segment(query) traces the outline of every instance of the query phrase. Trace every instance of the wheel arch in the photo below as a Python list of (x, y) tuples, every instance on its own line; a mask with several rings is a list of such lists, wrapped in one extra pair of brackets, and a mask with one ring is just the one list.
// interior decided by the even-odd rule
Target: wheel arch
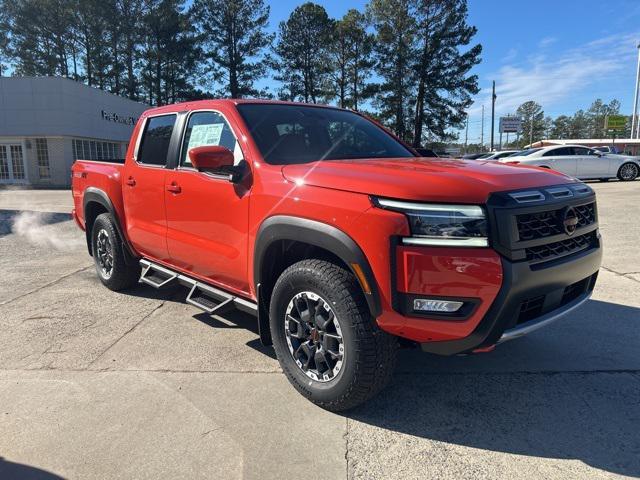
[(352, 238), (338, 228), (318, 221), (290, 216), (278, 215), (266, 219), (262, 224), (256, 237), (253, 262), (253, 280), (258, 299), (258, 320), (261, 341), (265, 344), (271, 344), (268, 316), (269, 301), (274, 284), (281, 273), (290, 265), (302, 259), (319, 257), (337, 263), (352, 272), (357, 279), (370, 313), (374, 318), (379, 316), (381, 312), (379, 291), (371, 267), (364, 253)]
[(136, 264), (136, 257), (133, 252), (122, 229), (121, 221), (116, 210), (106, 192), (95, 187), (88, 187), (83, 194), (83, 213), (85, 224), (85, 233), (88, 251), (90, 255), (93, 255), (91, 237), (93, 225), (99, 214), (108, 213), (113, 217), (117, 232), (123, 242), (125, 254), (125, 259), (128, 265)]

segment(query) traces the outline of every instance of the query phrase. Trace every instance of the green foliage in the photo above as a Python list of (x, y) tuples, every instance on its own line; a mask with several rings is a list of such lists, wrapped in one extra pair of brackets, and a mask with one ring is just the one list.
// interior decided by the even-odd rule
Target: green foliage
[(366, 31), (367, 23), (365, 15), (354, 9), (350, 9), (341, 20), (334, 23), (329, 50), (332, 60), (333, 71), (331, 75), (339, 106), (345, 108), (351, 108), (357, 111), (362, 101), (370, 97), (372, 93), (366, 82), (374, 65), (372, 54), (374, 42), (374, 36)]
[(0, 76), (3, 76), (5, 69), (5, 62), (8, 62), (11, 56), (9, 52), (10, 26), (6, 4), (8, 0), (0, 0)]
[(518, 107), (517, 113), (522, 119), (522, 131), (521, 146), (535, 142), (544, 138), (546, 130), (545, 117), (541, 106), (534, 101), (527, 101)]
[(13, 74), (38, 76), (45, 75), (65, 76), (114, 93), (155, 105), (213, 96), (271, 96), (267, 88), (259, 92), (256, 84), (270, 74), (282, 85), (278, 93), (281, 98), (315, 103), (334, 101), (345, 108), (375, 110), (375, 116), (406, 140), (418, 144), (428, 139), (449, 139), (448, 129), (460, 126), (472, 95), (477, 94), (477, 77), (468, 72), (479, 62), (480, 46), (471, 44), (477, 29), (467, 25), (467, 0), (372, 0), (364, 13), (352, 8), (340, 19), (332, 20), (321, 5), (309, 2), (296, 7), (278, 29), (277, 42), (272, 46), (274, 35), (268, 32), (269, 8), (263, 0), (74, 0), (0, 0), (0, 75), (11, 64)]
[(280, 92), (280, 97), (284, 99), (316, 103), (321, 100), (325, 101), (333, 96), (330, 89), (330, 77), (331, 65), (329, 51), (327, 47), (330, 41), (333, 28), (333, 23), (322, 6), (308, 2), (295, 8), (287, 20), (280, 23), (278, 39), (275, 49), (278, 58), (275, 64), (277, 72), (275, 79), (283, 83), (283, 87)]
[(477, 44), (463, 51), (460, 47), (468, 47), (477, 32), (476, 28), (467, 24), (467, 0), (435, 0), (427, 2), (418, 2), (415, 9), (417, 53), (413, 68), (418, 82), (416, 99), (413, 144), (418, 147), (424, 140), (423, 135), (447, 138), (446, 130), (451, 127), (461, 127), (466, 119), (466, 110), (473, 104), (472, 96), (479, 92), (477, 75), (470, 74), (470, 70), (480, 62), (481, 45)]
[(273, 35), (266, 32), (269, 18), (269, 6), (265, 5), (263, 0), (196, 0), (193, 7), (194, 18), (205, 50), (204, 54), (215, 81), (222, 84), (221, 95), (236, 98), (261, 94), (254, 87), (255, 80), (264, 77), (267, 71), (268, 61), (265, 51), (273, 39)]
[(414, 54), (415, 37), (417, 26), (412, 9), (412, 3), (408, 0), (372, 0), (367, 9), (367, 13), (372, 23), (376, 33), (375, 53), (377, 74), (383, 79), (378, 87), (374, 102), (378, 110), (379, 117), (403, 140), (409, 140), (410, 132), (409, 122), (413, 112), (413, 104), (415, 97), (414, 89), (416, 80), (411, 64)]

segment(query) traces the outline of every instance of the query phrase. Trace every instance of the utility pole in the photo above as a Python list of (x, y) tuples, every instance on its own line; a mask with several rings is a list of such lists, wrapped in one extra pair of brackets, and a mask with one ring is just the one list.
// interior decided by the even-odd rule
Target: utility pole
[(466, 122), (465, 135), (464, 151), (465, 155), (467, 153), (468, 137), (468, 136), (469, 116), (467, 112)]
[(639, 129), (640, 120), (638, 117), (638, 100), (640, 84), (640, 41), (637, 46), (638, 52), (638, 57), (634, 98), (632, 121), (631, 134), (631, 138), (640, 138), (640, 127)]
[(493, 81), (492, 92), (492, 99), (491, 118), (490, 151), (493, 151), (494, 147), (494, 132), (495, 110), (495, 102), (497, 97), (495, 93), (495, 81)]
[(482, 105), (482, 112), (481, 131), (481, 143), (480, 141), (481, 147), (481, 151), (484, 151), (484, 117), (485, 119), (484, 110), (484, 105)]

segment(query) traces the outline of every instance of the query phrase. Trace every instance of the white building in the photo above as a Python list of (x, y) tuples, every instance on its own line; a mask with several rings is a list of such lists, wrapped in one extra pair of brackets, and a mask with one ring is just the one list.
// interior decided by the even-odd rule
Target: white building
[(120, 159), (124, 157), (129, 139), (136, 121), (147, 106), (65, 78), (53, 77), (0, 77), (0, 184), (19, 184), (53, 186), (70, 186), (70, 167), (75, 159)]

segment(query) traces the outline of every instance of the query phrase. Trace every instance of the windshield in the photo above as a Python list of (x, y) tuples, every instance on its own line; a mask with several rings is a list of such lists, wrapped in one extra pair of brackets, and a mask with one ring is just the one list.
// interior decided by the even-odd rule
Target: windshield
[(306, 163), (322, 160), (373, 158), (415, 157), (413, 153), (381, 128), (357, 114), (344, 110), (296, 105), (270, 104), (242, 104), (237, 107), (261, 153), (267, 163), (280, 165)]

